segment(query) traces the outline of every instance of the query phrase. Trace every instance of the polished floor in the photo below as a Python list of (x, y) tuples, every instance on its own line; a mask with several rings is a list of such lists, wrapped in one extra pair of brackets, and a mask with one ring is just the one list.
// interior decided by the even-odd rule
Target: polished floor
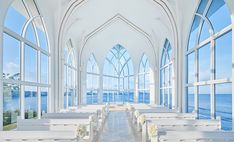
[(110, 112), (105, 124), (104, 125), (103, 131), (101, 133), (98, 142), (140, 142), (140, 138), (138, 134), (134, 130), (132, 127), (134, 127), (129, 123), (128, 119), (127, 114), (125, 111), (118, 110), (120, 111), (112, 111)]

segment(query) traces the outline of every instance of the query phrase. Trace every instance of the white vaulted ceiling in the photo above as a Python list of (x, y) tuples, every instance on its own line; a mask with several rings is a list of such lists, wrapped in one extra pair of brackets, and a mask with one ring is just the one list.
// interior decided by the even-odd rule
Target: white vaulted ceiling
[(153, 31), (162, 32), (168, 32), (172, 30), (171, 25), (169, 19), (164, 11), (164, 9), (158, 5), (150, 1), (146, 0), (137, 0), (137, 4), (135, 0), (91, 0), (83, 2), (80, 6), (77, 6), (69, 17), (66, 23), (66, 28), (67, 34), (72, 35), (76, 37), (80, 35), (87, 35), (94, 30), (106, 22), (117, 14), (121, 15), (130, 21), (149, 34)]
[[(194, 11), (198, 2), (197, 0), (190, 1), (186, 0), (49, 0), (36, 0), (45, 18), (48, 23), (49, 29), (54, 29), (49, 33), (53, 33), (52, 37), (57, 37), (55, 40), (57, 47), (63, 47), (66, 42), (71, 39), (74, 45), (80, 49), (83, 45), (85, 40), (93, 31), (97, 30), (104, 25), (113, 19), (116, 15), (120, 15), (125, 19), (142, 31), (151, 39), (154, 44), (154, 47), (158, 46), (162, 46), (164, 39), (168, 38), (172, 44), (172, 45), (177, 46), (177, 41), (179, 28), (183, 29), (184, 28), (177, 25), (185, 25), (184, 20), (188, 26), (184, 30), (188, 30), (193, 14)], [(103, 39), (104, 41), (109, 39)]]
[[(150, 36), (152, 39), (157, 38), (156, 36), (166, 35), (173, 40), (173, 34), (175, 34), (176, 30), (176, 7), (177, 4), (175, 0), (69, 0), (62, 0), (58, 1), (52, 0), (54, 2), (49, 1), (46, 6), (50, 6), (49, 10), (57, 11), (57, 14), (52, 16), (59, 22), (55, 22), (56, 26), (60, 41), (62, 40), (66, 40), (70, 38), (75, 42), (77, 42), (86, 37), (92, 32), (97, 29), (104, 24), (114, 17), (119, 14)], [(59, 4), (59, 8), (54, 6)], [(40, 3), (40, 1), (37, 2)]]

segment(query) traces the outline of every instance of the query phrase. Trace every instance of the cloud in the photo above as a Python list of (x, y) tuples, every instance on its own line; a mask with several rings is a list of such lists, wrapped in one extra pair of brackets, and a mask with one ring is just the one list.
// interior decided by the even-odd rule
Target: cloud
[(3, 68), (4, 73), (9, 73), (11, 75), (15, 74), (20, 72), (20, 69), (19, 64), (18, 64), (11, 62), (7, 62), (9, 63), (4, 63)]

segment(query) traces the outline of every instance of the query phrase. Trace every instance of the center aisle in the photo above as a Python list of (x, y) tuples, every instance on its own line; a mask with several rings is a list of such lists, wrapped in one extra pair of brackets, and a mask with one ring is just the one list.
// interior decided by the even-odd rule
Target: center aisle
[(104, 126), (103, 130), (100, 135), (98, 142), (138, 142), (140, 141), (139, 138), (135, 132), (134, 132), (129, 123), (127, 115), (125, 111), (110, 111), (109, 115)]

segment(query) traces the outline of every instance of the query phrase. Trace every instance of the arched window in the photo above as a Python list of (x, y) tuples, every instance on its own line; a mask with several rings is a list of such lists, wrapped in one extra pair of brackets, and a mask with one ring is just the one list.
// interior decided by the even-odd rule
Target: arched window
[(131, 59), (126, 49), (122, 46), (118, 44), (112, 48), (107, 55), (106, 59), (104, 63), (103, 76), (103, 102), (116, 102), (116, 103), (133, 102), (134, 100), (134, 84), (133, 67)]
[(87, 75), (86, 79), (87, 95), (86, 93), (87, 97), (87, 104), (97, 104), (98, 102), (98, 97), (99, 81), (99, 72), (97, 64), (95, 58), (93, 54), (92, 53), (88, 61), (87, 66)]
[(160, 76), (160, 104), (166, 106), (170, 108), (172, 108), (172, 63), (173, 65), (172, 58), (172, 49), (169, 41), (167, 39), (164, 44), (163, 50), (161, 58)]
[(191, 29), (190, 34), (186, 56), (187, 56), (187, 82), (186, 86), (187, 92), (187, 109), (189, 113), (193, 111), (198, 112), (200, 118), (214, 118), (217, 116), (222, 116), (222, 128), (226, 130), (231, 129), (232, 123), (232, 64), (232, 29), (230, 16), (227, 5), (226, 5), (224, 0), (201, 0), (196, 13), (195, 14)]
[(149, 61), (146, 55), (144, 53), (143, 56), (142, 56), (139, 68), (138, 81), (138, 102), (141, 103), (148, 103), (146, 104), (150, 103), (150, 80), (149, 76), (150, 74), (150, 70)]
[(64, 108), (68, 108), (68, 107), (77, 105), (77, 71), (75, 59), (74, 47), (72, 45), (70, 39), (65, 49), (64, 50)]
[(16, 125), (17, 116), (21, 115), (21, 118), (25, 118), (28, 119), (38, 117), (39, 119), (42, 113), (47, 112), (48, 106), (48, 95), (50, 95), (50, 57), (49, 46), (47, 38), (47, 35), (42, 17), (39, 12), (37, 7), (33, 1), (19, 0), (15, 0), (8, 9), (7, 13), (5, 17), (3, 32), (3, 52), (1, 56), (3, 56), (3, 105), (4, 103), (3, 122), (4, 128), (7, 128), (9, 124), (13, 129)]

